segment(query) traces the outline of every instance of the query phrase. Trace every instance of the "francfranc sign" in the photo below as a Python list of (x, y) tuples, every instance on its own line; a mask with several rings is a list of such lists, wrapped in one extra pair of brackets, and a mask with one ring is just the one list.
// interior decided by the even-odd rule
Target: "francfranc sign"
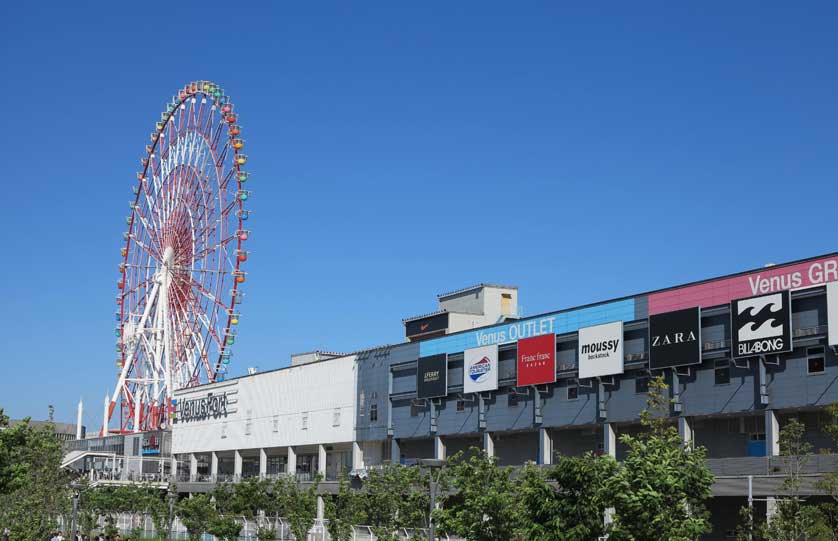
[(178, 422), (182, 422), (197, 421), (212, 418), (226, 417), (227, 411), (228, 398), (226, 392), (218, 394), (209, 393), (204, 397), (182, 401), (179, 401), (177, 415)]
[(812, 263), (805, 272), (797, 271), (766, 278), (759, 274), (747, 278), (753, 295), (817, 285), (838, 280), (838, 260), (831, 259)]
[(483, 346), (513, 342), (521, 339), (553, 333), (554, 329), (555, 316), (551, 316), (535, 320), (515, 323), (505, 328), (491, 332), (479, 331), (475, 333), (476, 338), (478, 345)]

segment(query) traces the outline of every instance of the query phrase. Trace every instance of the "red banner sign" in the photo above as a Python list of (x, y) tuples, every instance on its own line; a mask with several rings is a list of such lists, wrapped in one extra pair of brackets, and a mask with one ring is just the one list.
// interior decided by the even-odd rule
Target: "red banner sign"
[(518, 341), (517, 378), (517, 386), (524, 386), (551, 383), (556, 382), (556, 341), (555, 334), (547, 334), (524, 339)]

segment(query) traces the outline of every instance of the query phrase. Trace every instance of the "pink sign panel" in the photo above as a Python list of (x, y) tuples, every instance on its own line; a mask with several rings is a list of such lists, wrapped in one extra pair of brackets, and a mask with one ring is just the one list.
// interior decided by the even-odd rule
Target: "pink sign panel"
[(822, 285), (829, 282), (838, 281), (838, 254), (800, 263), (765, 268), (755, 272), (650, 294), (648, 298), (648, 313), (652, 315), (696, 306), (708, 307), (726, 304), (735, 299), (779, 291), (801, 289)]

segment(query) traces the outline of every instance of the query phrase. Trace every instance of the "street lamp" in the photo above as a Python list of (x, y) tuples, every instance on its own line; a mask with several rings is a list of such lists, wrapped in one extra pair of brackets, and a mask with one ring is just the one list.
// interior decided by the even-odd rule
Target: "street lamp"
[(70, 485), (73, 490), (73, 494), (72, 498), (73, 504), (72, 513), (71, 530), (71, 534), (73, 537), (73, 541), (75, 541), (75, 537), (77, 529), (77, 521), (78, 507), (80, 495), (80, 492), (77, 485), (74, 483)]
[[(446, 463), (446, 460), (436, 459), (420, 459), (419, 464), (430, 469), (429, 481), (430, 501), (429, 528), (429, 541), (435, 541), (435, 526), (432, 514), (436, 505), (436, 492), (442, 470)], [(433, 470), (437, 470), (437, 476), (434, 480)]]

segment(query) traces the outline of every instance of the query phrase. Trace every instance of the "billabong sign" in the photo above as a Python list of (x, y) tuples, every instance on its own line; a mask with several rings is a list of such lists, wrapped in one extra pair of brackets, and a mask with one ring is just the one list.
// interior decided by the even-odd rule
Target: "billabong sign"
[(579, 378), (589, 378), (624, 373), (623, 321), (618, 321), (611, 323), (583, 328), (579, 329)]
[(472, 393), (495, 390), (498, 388), (498, 348), (495, 344), (488, 346), (481, 347), (464, 350), (464, 393)]
[(701, 341), (700, 310), (697, 306), (681, 310), (652, 315), (649, 318), (650, 369), (656, 369), (701, 363)]
[(734, 357), (748, 357), (792, 351), (791, 316), (791, 306), (789, 290), (776, 293), (731, 301), (731, 317), (732, 349)]

